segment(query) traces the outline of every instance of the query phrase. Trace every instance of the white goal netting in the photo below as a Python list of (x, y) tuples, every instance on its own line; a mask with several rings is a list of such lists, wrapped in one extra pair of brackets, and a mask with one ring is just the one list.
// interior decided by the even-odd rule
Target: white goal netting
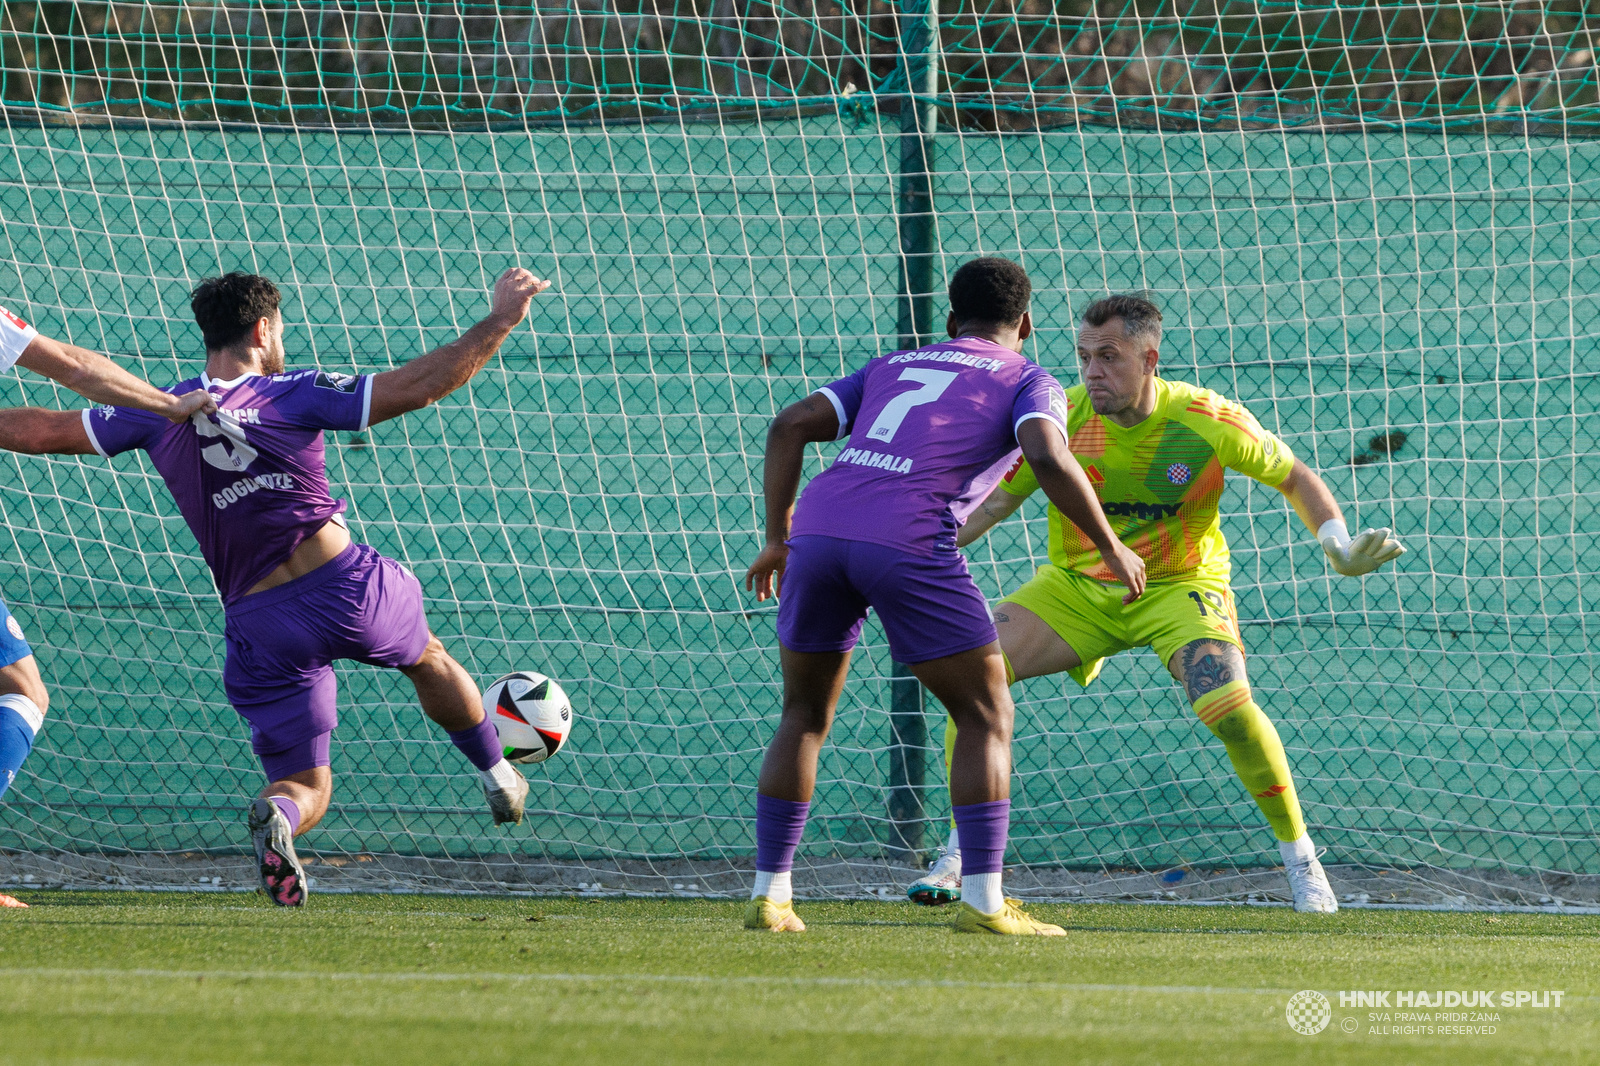
[[(418, 573), (438, 636), (481, 682), (520, 668), (559, 678), (579, 715), (569, 747), (533, 773), (530, 824), (494, 832), (463, 760), (422, 716), (403, 677), (343, 667), (334, 811), (304, 842), (321, 887), (736, 893), (751, 865), (755, 769), (779, 711), (773, 610), (743, 592), (742, 574), (759, 543), (760, 464), (766, 421), (783, 405), (897, 344), (899, 128), (893, 17), (773, 7), (767, 22), (714, 9), (651, 20), (575, 5), (564, 38), (540, 20), (453, 4), (365, 4), (302, 19), (296, 5), (114, 4), (67, 22), (12, 26), (0, 137), (0, 299), (48, 333), (108, 352), (159, 384), (195, 373), (203, 356), (185, 297), (198, 278), (237, 267), (270, 275), (286, 292), (290, 367), (385, 369), (452, 337), (483, 314), (489, 282), (514, 262), (556, 279), (530, 319), (474, 384), (431, 410), (329, 442), (330, 472), (358, 535)], [(1287, 745), (1308, 819), (1347, 901), (1533, 905), (1595, 900), (1598, 686), (1591, 643), (1595, 523), (1600, 144), (1586, 135), (1593, 84), (1547, 22), (1550, 61), (1512, 107), (1421, 92), (1412, 66), (1349, 60), (1346, 111), (1291, 79), (1251, 81), (1180, 31), (1138, 16), (1065, 35), (1066, 9), (1036, 20), (1101, 65), (1065, 58), (1006, 97), (1042, 39), (1024, 16), (998, 8), (949, 18), (941, 39), (945, 121), (934, 142), (937, 278), (976, 253), (1018, 258), (1038, 289), (1032, 357), (1071, 381), (1073, 312), (1105, 290), (1151, 289), (1166, 314), (1165, 373), (1236, 397), (1330, 482), (1354, 524), (1394, 526), (1412, 549), (1397, 566), (1361, 581), (1338, 578), (1277, 494), (1236, 478), (1223, 506), (1255, 690)], [(146, 462), (0, 457), (0, 594), (27, 627), (54, 701), (38, 746), (0, 808), (0, 884), (249, 884), (242, 813), (260, 772), (221, 688), (221, 609), (190, 535)], [(1271, 833), (1153, 655), (1119, 656), (1085, 695), (1063, 677), (1019, 685), (1011, 884), (1020, 895), (1204, 899), (1282, 896)], [(894, 786), (917, 791), (931, 847), (949, 810), (936, 749), (906, 786), (891, 778), (890, 664), (881, 631), (869, 624), (824, 762), (798, 881), (804, 893), (896, 892), (912, 863)], [(1044, 558), (1043, 506), (1034, 504), (970, 553), (982, 588), (997, 597)], [(0, 380), (0, 403), (73, 406), (77, 399), (38, 377)], [(988, 36), (986, 17), (1029, 32)]]

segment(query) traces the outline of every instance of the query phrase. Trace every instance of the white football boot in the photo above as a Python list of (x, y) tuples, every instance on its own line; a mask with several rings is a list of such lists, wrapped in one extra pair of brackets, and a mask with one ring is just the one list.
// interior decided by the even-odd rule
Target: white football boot
[(931, 863), (928, 874), (912, 882), (907, 889), (908, 898), (915, 903), (926, 906), (940, 906), (961, 900), (961, 862), (960, 853), (941, 848), (938, 858)]
[(1285, 869), (1293, 896), (1293, 907), (1296, 912), (1330, 914), (1339, 911), (1338, 902), (1320, 863), (1315, 856), (1305, 860), (1286, 862)]
[(261, 885), (271, 902), (279, 907), (299, 907), (304, 905), (309, 889), (303, 866), (295, 850), (293, 833), (288, 820), (276, 804), (264, 797), (252, 801), (247, 819), (256, 857)]
[[(510, 771), (503, 783), (490, 779), (481, 781), (486, 799), (495, 824), (518, 824), (522, 822), (530, 786), (521, 773), (506, 760), (493, 769), (499, 772), (502, 766)], [(480, 773), (480, 778), (490, 776), (491, 770)]]

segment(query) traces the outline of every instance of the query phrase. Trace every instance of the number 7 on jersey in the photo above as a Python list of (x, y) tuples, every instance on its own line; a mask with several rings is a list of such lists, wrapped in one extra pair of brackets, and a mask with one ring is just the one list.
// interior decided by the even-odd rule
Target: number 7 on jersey
[(921, 387), (898, 394), (885, 405), (868, 432), (868, 438), (886, 443), (891, 442), (900, 426), (912, 408), (936, 401), (959, 376), (957, 372), (906, 368), (897, 380), (901, 382), (911, 381), (920, 383)]

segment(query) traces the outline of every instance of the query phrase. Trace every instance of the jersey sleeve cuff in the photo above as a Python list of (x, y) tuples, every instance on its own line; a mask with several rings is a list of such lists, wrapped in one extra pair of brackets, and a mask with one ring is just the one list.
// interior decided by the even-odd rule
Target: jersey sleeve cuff
[(92, 420), (93, 409), (84, 409), (81, 414), (84, 428), (88, 439), (97, 454), (104, 459), (111, 457), (98, 440), (93, 427)]
[(37, 330), (12, 314), (4, 308), (0, 308), (0, 372), (8, 371), (14, 366), (38, 334)]
[(822, 387), (816, 390), (818, 394), (825, 396), (833, 406), (839, 423), (839, 428), (834, 440), (839, 440), (845, 437), (849, 428), (848, 421), (842, 402), (832, 390), (826, 387)]
[(363, 381), (361, 418), (358, 431), (366, 431), (369, 427), (371, 401), (374, 375), (366, 375)]
[(1068, 437), (1067, 427), (1054, 413), (1043, 411), (1027, 412), (1015, 420), (1013, 428), (1014, 436), (1023, 423), (1031, 419), (1043, 419), (1049, 421), (1060, 430), (1064, 438)]

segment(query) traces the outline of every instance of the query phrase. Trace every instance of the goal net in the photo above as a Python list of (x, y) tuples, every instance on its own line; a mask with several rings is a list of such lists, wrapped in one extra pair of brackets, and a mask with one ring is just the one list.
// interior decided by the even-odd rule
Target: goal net
[[(492, 830), (475, 780), (396, 674), (343, 665), (333, 811), (304, 841), (317, 888), (734, 894), (749, 883), (756, 769), (780, 709), (774, 614), (741, 587), (759, 540), (762, 441), (775, 410), (900, 343), (902, 121), (919, 39), (917, 7), (815, 1), (541, 4), (216, 2), (9, 5), (4, 11), (0, 301), (51, 335), (104, 351), (161, 385), (198, 372), (203, 355), (186, 296), (200, 277), (238, 268), (270, 275), (285, 292), (290, 367), (383, 370), (453, 337), (483, 314), (492, 277), (515, 262), (556, 281), (484, 373), (441, 405), (359, 434), (329, 434), (329, 472), (358, 536), (417, 572), (434, 631), (482, 684), (516, 668), (549, 673), (574, 697), (571, 745), (531, 773), (530, 820), (518, 830)], [(1236, 475), (1223, 505), (1254, 689), (1284, 738), (1310, 824), (1345, 902), (1553, 906), (1595, 903), (1600, 752), (1594, 573), (1600, 162), (1593, 45), (1578, 5), (1183, 5), (1053, 5), (980, 3), (943, 5), (932, 150), (935, 283), (977, 253), (1019, 259), (1037, 286), (1031, 357), (1072, 381), (1074, 313), (1104, 291), (1150, 289), (1165, 311), (1164, 374), (1234, 396), (1326, 478), (1355, 526), (1392, 525), (1411, 552), (1364, 580), (1339, 578), (1279, 495)], [(0, 593), (25, 626), (53, 697), (47, 726), (0, 810), (0, 884), (251, 887), (243, 807), (263, 779), (220, 683), (222, 610), (195, 544), (148, 462), (0, 456)], [(1153, 654), (1119, 655), (1089, 691), (1054, 677), (1018, 686), (1011, 890), (1035, 898), (1281, 899), (1274, 837)], [(896, 894), (947, 818), (937, 704), (927, 701), (927, 742), (891, 732), (893, 669), (880, 628), (870, 621), (827, 748), (796, 880), (802, 894)], [(968, 553), (986, 595), (1012, 590), (1045, 558), (1044, 511), (1037, 501)], [(0, 404), (72, 407), (81, 401), (39, 377), (0, 379)], [(915, 796), (921, 816), (890, 815), (895, 793)]]

